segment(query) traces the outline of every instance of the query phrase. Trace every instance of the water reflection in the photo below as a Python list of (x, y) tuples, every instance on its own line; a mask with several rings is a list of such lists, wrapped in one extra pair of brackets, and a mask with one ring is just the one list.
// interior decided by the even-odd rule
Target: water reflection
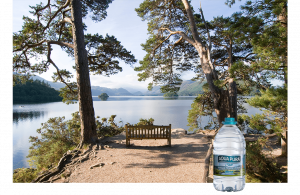
[(186, 96), (172, 97), (154, 96), (109, 96), (109, 98), (107, 99), (99, 99), (99, 97), (97, 96), (93, 96), (93, 101), (129, 101), (146, 100), (194, 100), (196, 96)]
[(27, 120), (34, 121), (32, 120), (37, 119), (41, 117), (44, 117), (44, 111), (31, 111), (27, 112), (13, 112), (13, 123), (17, 123), (21, 121)]

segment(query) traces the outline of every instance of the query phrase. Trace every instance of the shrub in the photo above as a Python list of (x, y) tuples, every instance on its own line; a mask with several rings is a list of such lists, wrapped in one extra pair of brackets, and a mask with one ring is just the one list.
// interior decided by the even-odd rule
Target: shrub
[(29, 149), (29, 153), (27, 157), (29, 159), (29, 163), (31, 167), (35, 167), (39, 171), (45, 170), (53, 167), (59, 161), (63, 154), (69, 150), (74, 149), (79, 142), (80, 138), (80, 126), (78, 113), (72, 113), (73, 118), (71, 120), (65, 121), (65, 117), (60, 117), (50, 118), (46, 123), (42, 124), (41, 128), (37, 129), (37, 133), (40, 133), (40, 138), (36, 137), (30, 136), (29, 140), (32, 144)]
[(32, 168), (17, 168), (19, 169), (15, 169), (13, 175), (13, 183), (29, 183), (33, 181), (37, 175), (37, 170)]
[[(79, 143), (81, 134), (80, 117), (78, 112), (74, 112), (76, 113), (72, 113), (72, 119), (65, 121), (65, 117), (60, 117), (50, 118), (46, 123), (42, 124), (41, 128), (37, 129), (37, 131), (40, 135), (40, 138), (31, 136), (29, 142), (33, 143), (32, 144), (27, 157), (31, 167), (36, 167), (37, 171), (41, 171), (49, 169), (55, 166), (59, 161), (63, 154), (69, 150), (73, 150)], [(113, 136), (120, 133), (125, 129), (122, 127), (118, 127), (114, 120), (117, 115), (113, 115), (107, 120), (106, 118), (102, 118), (102, 122), (96, 120), (96, 129), (98, 137), (107, 136)]]
[[(104, 118), (101, 119), (102, 122), (96, 120), (96, 124), (97, 136), (100, 137), (107, 136), (109, 137), (114, 136), (120, 134), (123, 130), (124, 132), (124, 127), (119, 127), (116, 123), (115, 121), (116, 115), (111, 115), (110, 119)], [(98, 116), (97, 118), (99, 118)]]
[(266, 146), (266, 141), (268, 141), (264, 138), (259, 138), (257, 141), (253, 142), (247, 142), (246, 147), (246, 171), (247, 175), (246, 180), (248, 182), (287, 182), (284, 180), (286, 180), (283, 176), (279, 171), (281, 169), (271, 160), (273, 159), (266, 158), (266, 157), (262, 152), (262, 148)]

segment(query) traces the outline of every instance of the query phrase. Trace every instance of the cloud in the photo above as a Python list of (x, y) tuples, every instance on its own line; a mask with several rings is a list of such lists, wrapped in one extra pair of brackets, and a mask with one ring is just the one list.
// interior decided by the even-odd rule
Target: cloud
[(130, 89), (130, 91), (143, 91), (147, 90), (147, 87), (148, 83), (146, 82), (137, 82), (138, 78), (135, 72), (130, 73), (130, 71), (125, 71), (127, 72), (122, 72), (115, 75), (113, 75), (109, 77), (107, 77), (99, 75), (91, 75), (91, 85), (94, 86), (98, 86), (110, 88), (121, 88)]

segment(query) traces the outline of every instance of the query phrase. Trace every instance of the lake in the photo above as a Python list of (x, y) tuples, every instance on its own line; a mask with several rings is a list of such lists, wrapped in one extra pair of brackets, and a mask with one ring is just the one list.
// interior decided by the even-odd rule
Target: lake
[[(134, 124), (138, 122), (140, 118), (146, 119), (153, 118), (154, 120), (154, 125), (172, 125), (172, 129), (179, 128), (188, 129), (187, 122), (188, 111), (191, 109), (191, 105), (195, 97), (191, 96), (181, 96), (177, 99), (166, 99), (161, 96), (111, 96), (105, 101), (101, 101), (96, 95), (93, 100), (95, 115), (101, 118), (107, 117), (108, 118), (112, 115), (117, 115), (115, 121), (117, 122), (121, 121), (124, 123), (118, 123), (119, 126), (127, 123)], [(49, 118), (65, 116), (66, 120), (71, 119), (71, 113), (78, 111), (78, 104), (72, 104), (68, 105), (61, 102), (53, 102), (49, 103), (29, 104), (13, 104), (13, 169), (25, 167), (29, 167), (26, 157), (30, 146), (29, 140), (29, 136), (36, 136), (39, 134), (35, 131), (42, 126), (40, 124), (46, 122)], [(245, 105), (249, 115), (262, 112), (261, 111), (246, 104)]]

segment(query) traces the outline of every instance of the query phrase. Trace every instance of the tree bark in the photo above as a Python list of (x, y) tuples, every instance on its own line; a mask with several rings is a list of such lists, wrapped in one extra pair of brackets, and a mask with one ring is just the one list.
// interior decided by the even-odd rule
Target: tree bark
[(79, 110), (81, 125), (81, 139), (80, 143), (78, 147), (82, 148), (83, 144), (95, 144), (97, 137), (95, 120), (93, 104), (90, 81), (88, 62), (87, 56), (87, 52), (85, 48), (83, 27), (82, 22), (82, 9), (80, 0), (71, 0), (71, 4), (72, 26), (73, 33), (74, 51), (75, 63), (77, 76), (78, 98), (79, 106)]
[(237, 91), (236, 82), (232, 79), (234, 78), (230, 78), (229, 81), (229, 86), (228, 84), (229, 88), (228, 90), (229, 92), (229, 102), (230, 112), (230, 116), (231, 118), (235, 118), (236, 122), (237, 120)]

